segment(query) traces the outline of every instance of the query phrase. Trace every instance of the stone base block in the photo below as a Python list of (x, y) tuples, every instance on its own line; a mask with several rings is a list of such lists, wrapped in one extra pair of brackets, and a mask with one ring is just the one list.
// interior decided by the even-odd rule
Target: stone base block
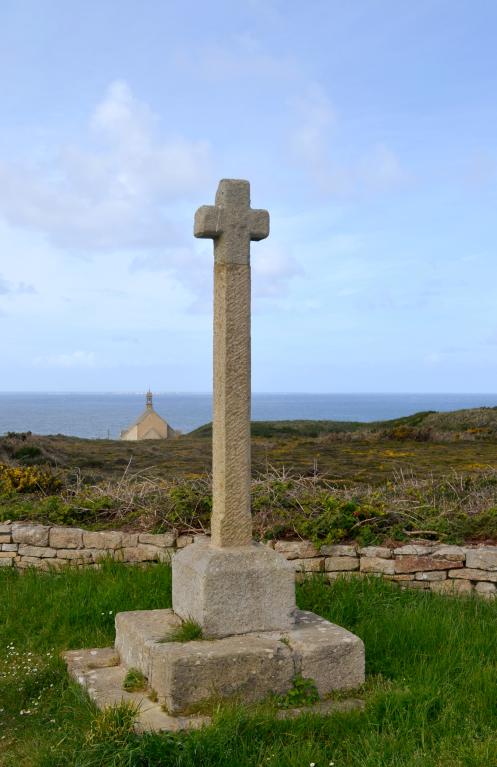
[(124, 665), (118, 665), (119, 657), (113, 648), (98, 648), (96, 649), (65, 652), (63, 656), (71, 676), (86, 689), (89, 695), (99, 708), (103, 708), (124, 703), (132, 703), (136, 708), (135, 731), (139, 733), (147, 731), (175, 731), (197, 729), (210, 723), (210, 718), (205, 716), (179, 717), (171, 716), (165, 712), (160, 704), (151, 699), (149, 690), (138, 692), (126, 692), (123, 687), (127, 669)]
[(115, 647), (123, 664), (128, 668), (135, 668), (139, 670), (148, 678), (150, 677), (150, 648), (160, 642), (164, 642), (171, 633), (181, 625), (181, 621), (170, 608), (144, 611), (131, 611), (117, 614), (115, 618), (116, 637)]
[(248, 703), (264, 699), (271, 693), (284, 694), (290, 690), (297, 674), (314, 680), (321, 698), (334, 690), (354, 689), (364, 682), (364, 644), (358, 637), (312, 613), (296, 611), (295, 620), (290, 629), (283, 631), (258, 632), (232, 636), (214, 640), (197, 640), (183, 643), (162, 641), (163, 626), (177, 626), (178, 619), (170, 609), (118, 614), (116, 618), (116, 647), (122, 648), (123, 658), (147, 676), (150, 687), (157, 693), (159, 702), (173, 715), (186, 714), (213, 701), (234, 698)]
[(172, 562), (173, 582), (173, 611), (184, 620), (192, 619), (202, 627), (204, 637), (217, 638), (254, 632), (290, 629), (294, 622), (295, 600), (295, 579), (294, 567), (282, 555), (263, 545), (255, 543), (249, 546), (228, 548), (216, 548), (202, 541), (187, 547), (175, 555)]

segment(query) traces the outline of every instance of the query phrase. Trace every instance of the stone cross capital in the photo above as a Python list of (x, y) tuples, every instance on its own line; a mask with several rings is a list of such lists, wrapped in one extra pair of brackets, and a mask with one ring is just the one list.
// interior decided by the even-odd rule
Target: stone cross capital
[(269, 213), (265, 210), (250, 208), (250, 183), (244, 180), (222, 179), (219, 184), (214, 206), (203, 205), (196, 211), (194, 225), (194, 236), (200, 238), (209, 238), (214, 240), (214, 249), (215, 263), (234, 264), (250, 264), (250, 240), (261, 240), (269, 236)]

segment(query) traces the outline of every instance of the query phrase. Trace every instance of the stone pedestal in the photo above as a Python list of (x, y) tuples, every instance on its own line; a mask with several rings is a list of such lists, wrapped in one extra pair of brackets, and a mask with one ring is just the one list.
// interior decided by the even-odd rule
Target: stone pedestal
[(295, 580), (294, 567), (280, 554), (261, 544), (253, 543), (248, 546), (217, 548), (203, 541), (187, 547), (173, 556), (173, 611), (184, 620), (190, 619), (201, 625), (204, 638), (220, 638), (225, 636), (276, 630), (284, 631), (293, 627), (295, 607)]
[(188, 642), (170, 642), (168, 637), (178, 625), (178, 618), (171, 609), (122, 613), (116, 616), (116, 648), (123, 664), (140, 670), (168, 713), (174, 715), (186, 715), (217, 701), (231, 698), (248, 702), (260, 701), (272, 694), (285, 694), (291, 689), (296, 675), (312, 679), (321, 698), (336, 690), (352, 690), (364, 682), (364, 646), (362, 641), (352, 633), (312, 613), (296, 610), (291, 627), (286, 630), (255, 632), (213, 640), (196, 640)]

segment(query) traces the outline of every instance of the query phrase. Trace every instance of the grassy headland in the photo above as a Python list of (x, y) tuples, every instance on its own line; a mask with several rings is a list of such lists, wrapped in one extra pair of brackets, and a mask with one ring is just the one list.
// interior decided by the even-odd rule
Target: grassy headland
[[(365, 543), (392, 538), (401, 540), (418, 533), (451, 541), (497, 539), (497, 408), (484, 408), (443, 413), (426, 412), (390, 421), (370, 423), (323, 421), (252, 422), (254, 524), (258, 537), (299, 536), (330, 542), (354, 538)], [(27, 519), (96, 528), (121, 527), (156, 530), (178, 529), (184, 531), (206, 529), (210, 516), (211, 424), (171, 441), (126, 442), (11, 433), (0, 439), (0, 519)]]

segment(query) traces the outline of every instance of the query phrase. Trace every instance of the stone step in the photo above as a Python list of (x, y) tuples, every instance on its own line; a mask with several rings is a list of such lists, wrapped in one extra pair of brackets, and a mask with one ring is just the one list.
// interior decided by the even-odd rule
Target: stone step
[(175, 717), (166, 713), (160, 704), (149, 697), (150, 689), (137, 692), (129, 692), (123, 689), (127, 669), (123, 664), (115, 665), (119, 658), (114, 648), (95, 648), (95, 649), (65, 652), (64, 656), (70, 675), (85, 688), (91, 698), (99, 708), (103, 708), (129, 702), (137, 707), (137, 715), (134, 728), (137, 733), (148, 731), (176, 731), (199, 728), (210, 723), (210, 718), (205, 716)]

